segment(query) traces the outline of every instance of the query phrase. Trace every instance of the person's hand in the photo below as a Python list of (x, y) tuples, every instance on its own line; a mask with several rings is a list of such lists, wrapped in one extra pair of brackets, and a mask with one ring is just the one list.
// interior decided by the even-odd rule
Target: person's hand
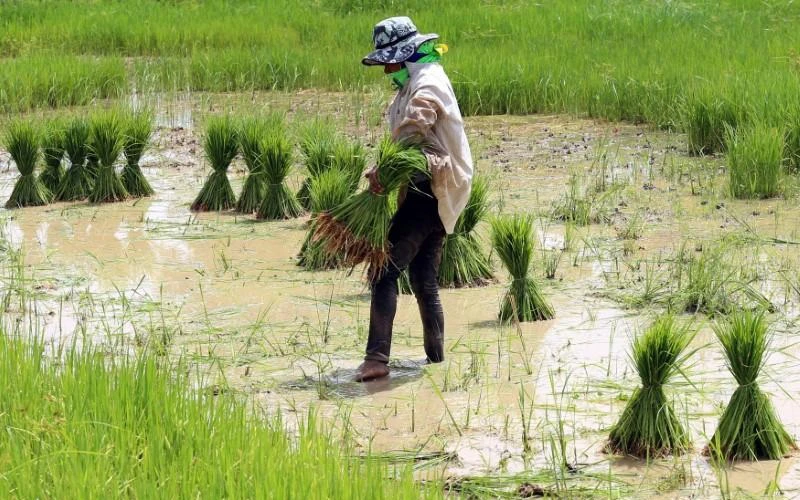
[(369, 183), (369, 188), (372, 193), (377, 194), (383, 194), (384, 190), (380, 183), (378, 179), (378, 171), (377, 166), (373, 166), (365, 172), (364, 177), (368, 179)]

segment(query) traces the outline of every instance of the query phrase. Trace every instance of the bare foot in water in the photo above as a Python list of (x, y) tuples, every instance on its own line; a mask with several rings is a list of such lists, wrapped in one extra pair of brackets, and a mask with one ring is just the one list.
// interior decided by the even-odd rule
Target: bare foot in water
[(354, 379), (358, 382), (363, 382), (387, 376), (389, 373), (389, 369), (386, 363), (372, 360), (366, 360), (358, 367)]

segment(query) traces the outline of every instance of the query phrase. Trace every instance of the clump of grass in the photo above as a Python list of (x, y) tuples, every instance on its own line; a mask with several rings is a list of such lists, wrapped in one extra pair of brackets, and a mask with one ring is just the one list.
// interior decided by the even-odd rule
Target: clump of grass
[(308, 176), (303, 182), (296, 196), (302, 207), (307, 210), (311, 208), (311, 202), (309, 194), (310, 183), (312, 179), (330, 168), (333, 163), (335, 151), (338, 141), (335, 129), (330, 122), (321, 120), (314, 120), (302, 131), (300, 146)]
[(40, 157), (40, 132), (28, 121), (15, 120), (9, 124), (5, 133), (4, 144), (17, 168), (20, 175), (5, 206), (9, 208), (19, 208), (29, 206), (40, 206), (49, 203), (52, 198), (52, 194), (36, 175), (35, 170)]
[(241, 193), (235, 209), (240, 213), (251, 214), (255, 212), (264, 200), (266, 189), (265, 177), (261, 161), (263, 153), (262, 146), (267, 130), (267, 125), (265, 121), (251, 116), (239, 123), (238, 134), (239, 149), (247, 167), (248, 173), (244, 181)]
[(688, 433), (675, 413), (672, 403), (666, 397), (664, 386), (677, 374), (682, 372), (682, 366), (688, 356), (683, 354), (693, 337), (687, 326), (679, 326), (673, 316), (666, 315), (659, 318), (634, 340), (631, 355), (634, 366), (642, 381), (642, 386), (634, 391), (619, 420), (611, 429), (607, 449), (612, 452), (650, 459), (688, 451), (691, 445)]
[(98, 170), (94, 185), (88, 199), (92, 203), (100, 203), (121, 201), (129, 196), (122, 182), (115, 169), (115, 164), (122, 151), (124, 143), (123, 133), (124, 129), (124, 122), (118, 113), (114, 111), (108, 111), (97, 116), (92, 120), (90, 128), (90, 152), (97, 158)]
[(511, 275), (512, 281), (509, 289), (505, 295), (500, 310), (499, 317), (501, 321), (531, 321), (552, 319), (556, 313), (542, 294), (537, 283), (530, 274), (530, 268), (534, 246), (532, 230), (533, 226), (533, 218), (528, 215), (515, 214), (510, 216), (501, 216), (494, 219), (491, 224), (491, 236), (493, 247)]
[(66, 154), (70, 161), (70, 165), (64, 176), (56, 194), (56, 199), (63, 201), (74, 201), (86, 199), (91, 191), (93, 184), (93, 177), (86, 167), (86, 162), (90, 129), (88, 122), (83, 117), (74, 117), (65, 129), (64, 146)]
[(685, 113), (685, 126), (688, 136), (688, 144), (690, 155), (706, 155), (725, 151), (726, 146), (726, 130), (730, 128), (735, 129), (740, 122), (739, 113), (735, 104), (729, 99), (706, 94), (696, 96), (688, 102)]
[(784, 138), (778, 129), (759, 124), (754, 124), (746, 128), (735, 131), (729, 130), (726, 141), (728, 148), (729, 170), (729, 187), (732, 197), (748, 199), (772, 197), (778, 195), (782, 171)]
[(568, 190), (560, 200), (555, 203), (551, 216), (555, 219), (579, 226), (584, 226), (594, 223), (606, 222), (610, 220), (610, 205), (621, 189), (623, 185), (617, 182), (606, 185), (604, 180), (600, 183), (596, 182), (594, 186), (587, 186), (586, 174), (577, 172), (570, 175), (568, 182)]
[(768, 397), (759, 388), (757, 381), (760, 372), (767, 362), (772, 338), (769, 325), (763, 312), (744, 311), (734, 312), (727, 320), (714, 324), (714, 331), (723, 348), (729, 369), (739, 384), (723, 414), (708, 447), (715, 456), (730, 460), (778, 460), (797, 447), (795, 442), (782, 425)]
[(283, 122), (277, 122), (270, 128), (261, 144), (261, 167), (263, 171), (266, 187), (263, 201), (259, 207), (257, 213), (258, 219), (273, 220), (287, 219), (297, 217), (303, 213), (303, 208), (297, 200), (295, 195), (286, 184), (286, 179), (292, 167), (292, 145), (287, 136)]
[(486, 216), (489, 206), (488, 200), (489, 184), (483, 177), (478, 176), (474, 178), (468, 202), (456, 223), (453, 233), (447, 236), (444, 242), (438, 280), (441, 287), (457, 287), (480, 286), (487, 284), (494, 277), (488, 257), (484, 253), (475, 230), (477, 226)]
[(238, 147), (237, 134), (234, 122), (228, 117), (211, 117), (207, 123), (204, 141), (204, 152), (213, 170), (190, 207), (194, 211), (220, 211), (232, 208), (235, 203), (235, 196), (227, 176), (227, 171), (231, 163), (237, 154)]
[(377, 161), (378, 179), (384, 190), (380, 195), (367, 190), (351, 197), (344, 203), (333, 209), (320, 214), (317, 220), (318, 225), (315, 238), (325, 242), (330, 253), (342, 253), (347, 265), (356, 265), (363, 262), (369, 263), (369, 279), (375, 279), (384, 267), (388, 256), (388, 233), (393, 204), (390, 200), (399, 187), (405, 184), (417, 173), (429, 175), (426, 158), (418, 146), (397, 142), (386, 137), (380, 144)]
[(62, 161), (65, 154), (64, 146), (65, 136), (65, 129), (62, 120), (52, 120), (47, 122), (41, 138), (41, 148), (45, 164), (45, 168), (41, 174), (40, 179), (43, 185), (52, 193), (56, 193), (62, 181), (65, 171)]
[(123, 151), (126, 161), (121, 177), (123, 185), (131, 197), (145, 197), (153, 195), (154, 191), (144, 175), (139, 164), (142, 156), (149, 146), (153, 132), (153, 115), (148, 111), (141, 111), (127, 117), (124, 124)]
[(315, 239), (315, 233), (317, 229), (316, 218), (318, 214), (332, 210), (346, 201), (353, 191), (349, 175), (345, 172), (337, 168), (332, 168), (311, 179), (309, 186), (309, 194), (311, 202), (312, 219), (310, 228), (307, 234), (300, 251), (298, 265), (310, 270), (333, 269), (341, 266), (343, 261), (342, 255), (328, 252), (324, 241)]
[(786, 120), (786, 127), (784, 135), (784, 143), (783, 158), (786, 166), (789, 171), (796, 173), (800, 170), (800, 106), (796, 106), (791, 110), (789, 115)]

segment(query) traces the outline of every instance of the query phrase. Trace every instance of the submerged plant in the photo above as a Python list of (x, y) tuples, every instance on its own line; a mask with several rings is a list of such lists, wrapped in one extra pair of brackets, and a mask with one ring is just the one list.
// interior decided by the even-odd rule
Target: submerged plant
[(777, 195), (779, 191), (782, 169), (784, 145), (784, 137), (778, 129), (762, 125), (756, 124), (747, 128), (734, 131), (730, 130), (726, 140), (728, 148), (729, 168), (729, 184), (731, 195), (736, 198), (769, 198)]
[(611, 429), (607, 449), (612, 452), (650, 459), (672, 454), (679, 454), (689, 450), (691, 445), (688, 433), (675, 413), (672, 403), (666, 397), (664, 387), (676, 374), (681, 373), (682, 366), (688, 356), (683, 353), (693, 338), (687, 326), (679, 326), (673, 316), (666, 315), (659, 318), (643, 333), (634, 340), (631, 356), (634, 366), (642, 381), (642, 386), (636, 389), (627, 404), (619, 420)]
[(733, 394), (721, 417), (716, 430), (708, 446), (711, 454), (728, 460), (778, 460), (797, 447), (795, 442), (782, 425), (767, 395), (762, 392), (757, 381), (760, 372), (767, 362), (771, 345), (772, 336), (764, 312), (736, 311), (727, 320), (714, 324), (714, 331), (723, 348), (728, 367), (739, 385)]
[(153, 131), (153, 117), (151, 113), (146, 111), (141, 111), (128, 117), (125, 123), (123, 143), (123, 150), (126, 162), (121, 175), (122, 183), (129, 194), (134, 197), (143, 197), (150, 196), (155, 193), (141, 170), (139, 163), (143, 154), (149, 146)]
[(4, 144), (17, 168), (20, 175), (5, 206), (9, 208), (17, 208), (29, 206), (38, 206), (48, 204), (52, 198), (52, 194), (36, 175), (35, 170), (40, 157), (39, 145), (40, 141), (40, 132), (28, 121), (12, 121), (7, 128), (4, 139)]
[(46, 125), (41, 138), (41, 148), (45, 163), (45, 168), (40, 177), (41, 181), (47, 189), (54, 193), (57, 191), (65, 172), (62, 162), (65, 153), (64, 149), (65, 131), (63, 122), (59, 120), (51, 120)]
[(311, 203), (312, 218), (310, 227), (300, 251), (298, 265), (310, 270), (331, 269), (341, 266), (343, 260), (341, 254), (328, 252), (324, 241), (315, 239), (316, 225), (316, 215), (331, 210), (345, 202), (352, 193), (351, 184), (348, 174), (338, 169), (330, 169), (311, 179), (309, 187), (309, 192)]
[(227, 176), (227, 171), (231, 163), (237, 154), (238, 146), (236, 129), (230, 117), (211, 117), (207, 123), (204, 142), (204, 152), (213, 170), (190, 207), (192, 211), (217, 211), (231, 209), (235, 203), (235, 196)]
[(545, 320), (553, 318), (555, 313), (552, 307), (542, 294), (537, 283), (530, 274), (530, 268), (533, 251), (533, 218), (528, 215), (515, 214), (508, 216), (501, 216), (494, 219), (491, 224), (492, 228), (491, 235), (493, 246), (499, 257), (509, 271), (512, 279), (510, 287), (503, 299), (499, 315), (500, 321), (528, 321)]
[(303, 213), (303, 208), (297, 200), (295, 195), (286, 184), (286, 179), (291, 169), (292, 163), (292, 145), (287, 137), (282, 121), (271, 127), (261, 144), (261, 167), (263, 171), (266, 187), (263, 201), (256, 212), (259, 219), (274, 220), (287, 219), (297, 217)]
[(93, 184), (93, 175), (86, 169), (87, 146), (90, 130), (88, 122), (83, 117), (75, 117), (66, 127), (64, 139), (64, 147), (70, 164), (56, 193), (56, 199), (63, 201), (74, 201), (86, 199), (91, 191)]
[(248, 172), (243, 184), (242, 190), (236, 205), (236, 211), (240, 213), (251, 214), (257, 210), (263, 201), (266, 191), (266, 185), (262, 162), (262, 146), (267, 130), (267, 125), (265, 121), (258, 118), (250, 117), (240, 123), (237, 136), (239, 145), (239, 149), (247, 167)]
[(123, 121), (117, 112), (109, 111), (96, 117), (92, 121), (90, 129), (90, 151), (97, 159), (99, 167), (93, 188), (88, 198), (89, 202), (94, 203), (114, 202), (124, 200), (129, 195), (115, 169), (115, 164), (122, 151), (124, 143), (123, 133), (124, 127)]

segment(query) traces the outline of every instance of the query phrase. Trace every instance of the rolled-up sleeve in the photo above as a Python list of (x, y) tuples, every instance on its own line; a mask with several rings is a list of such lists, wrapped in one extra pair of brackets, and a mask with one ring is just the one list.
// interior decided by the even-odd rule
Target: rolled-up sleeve
[(438, 119), (441, 107), (437, 100), (431, 96), (420, 93), (412, 97), (407, 104), (403, 118), (393, 132), (393, 136), (395, 140), (412, 139), (425, 140), (428, 136), (431, 129)]

